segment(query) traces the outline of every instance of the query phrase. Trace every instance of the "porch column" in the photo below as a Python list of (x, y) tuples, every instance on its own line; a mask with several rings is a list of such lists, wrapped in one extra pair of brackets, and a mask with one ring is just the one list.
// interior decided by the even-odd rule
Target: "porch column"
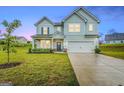
[(34, 49), (34, 39), (32, 37), (32, 49)]
[(52, 39), (52, 50), (53, 48), (53, 37)]

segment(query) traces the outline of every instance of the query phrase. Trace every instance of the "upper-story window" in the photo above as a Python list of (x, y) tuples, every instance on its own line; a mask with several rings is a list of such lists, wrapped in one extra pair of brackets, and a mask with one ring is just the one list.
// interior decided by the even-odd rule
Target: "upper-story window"
[(56, 27), (57, 31), (61, 31), (61, 27), (57, 27), (57, 29)]
[(41, 34), (45, 35), (49, 34), (49, 27), (42, 27), (41, 32)]
[(69, 32), (80, 32), (80, 23), (70, 23), (68, 26)]
[(93, 24), (89, 24), (89, 31), (93, 31)]

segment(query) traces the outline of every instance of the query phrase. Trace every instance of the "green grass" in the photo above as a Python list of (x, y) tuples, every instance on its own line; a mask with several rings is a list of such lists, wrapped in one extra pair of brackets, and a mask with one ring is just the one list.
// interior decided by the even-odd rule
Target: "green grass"
[(111, 56), (117, 58), (124, 59), (124, 44), (102, 44), (104, 45), (100, 45), (101, 53), (105, 55)]
[(124, 59), (124, 52), (114, 52), (108, 51), (110, 52), (102, 52), (102, 54), (110, 56), (117, 58)]
[[(16, 54), (12, 53), (10, 58), (11, 62), (22, 62), (24, 63), (20, 65), (12, 68), (2, 69), (0, 69), (0, 82), (12, 81), (13, 85), (59, 85), (57, 86), (62, 85), (60, 86), (68, 85), (72, 86), (75, 85), (79, 85), (74, 73), (74, 72), (68, 58), (67, 54), (28, 54), (28, 48), (24, 47), (26, 48), (18, 48), (18, 52)], [(6, 63), (7, 60), (6, 53), (2, 52), (0, 52), (0, 64)]]

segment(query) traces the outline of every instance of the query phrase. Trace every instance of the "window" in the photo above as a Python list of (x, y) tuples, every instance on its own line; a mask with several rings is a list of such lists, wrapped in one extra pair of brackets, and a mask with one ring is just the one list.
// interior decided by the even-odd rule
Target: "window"
[(61, 31), (61, 27), (57, 27), (57, 31)]
[(89, 31), (93, 31), (93, 24), (89, 24)]
[(73, 23), (69, 24), (69, 25), (68, 29), (69, 27), (69, 32), (80, 32), (80, 24), (78, 23)]
[(50, 48), (50, 40), (41, 40), (41, 48)]
[(43, 34), (47, 35), (48, 33), (48, 27), (44, 27), (43, 30)]
[(48, 33), (49, 35), (49, 27), (42, 27), (41, 34), (47, 35)]

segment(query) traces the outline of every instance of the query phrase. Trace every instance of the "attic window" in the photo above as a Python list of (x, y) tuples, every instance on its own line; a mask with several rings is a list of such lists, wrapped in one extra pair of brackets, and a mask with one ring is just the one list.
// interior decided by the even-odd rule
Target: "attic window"
[(93, 24), (89, 24), (89, 31), (93, 31)]

